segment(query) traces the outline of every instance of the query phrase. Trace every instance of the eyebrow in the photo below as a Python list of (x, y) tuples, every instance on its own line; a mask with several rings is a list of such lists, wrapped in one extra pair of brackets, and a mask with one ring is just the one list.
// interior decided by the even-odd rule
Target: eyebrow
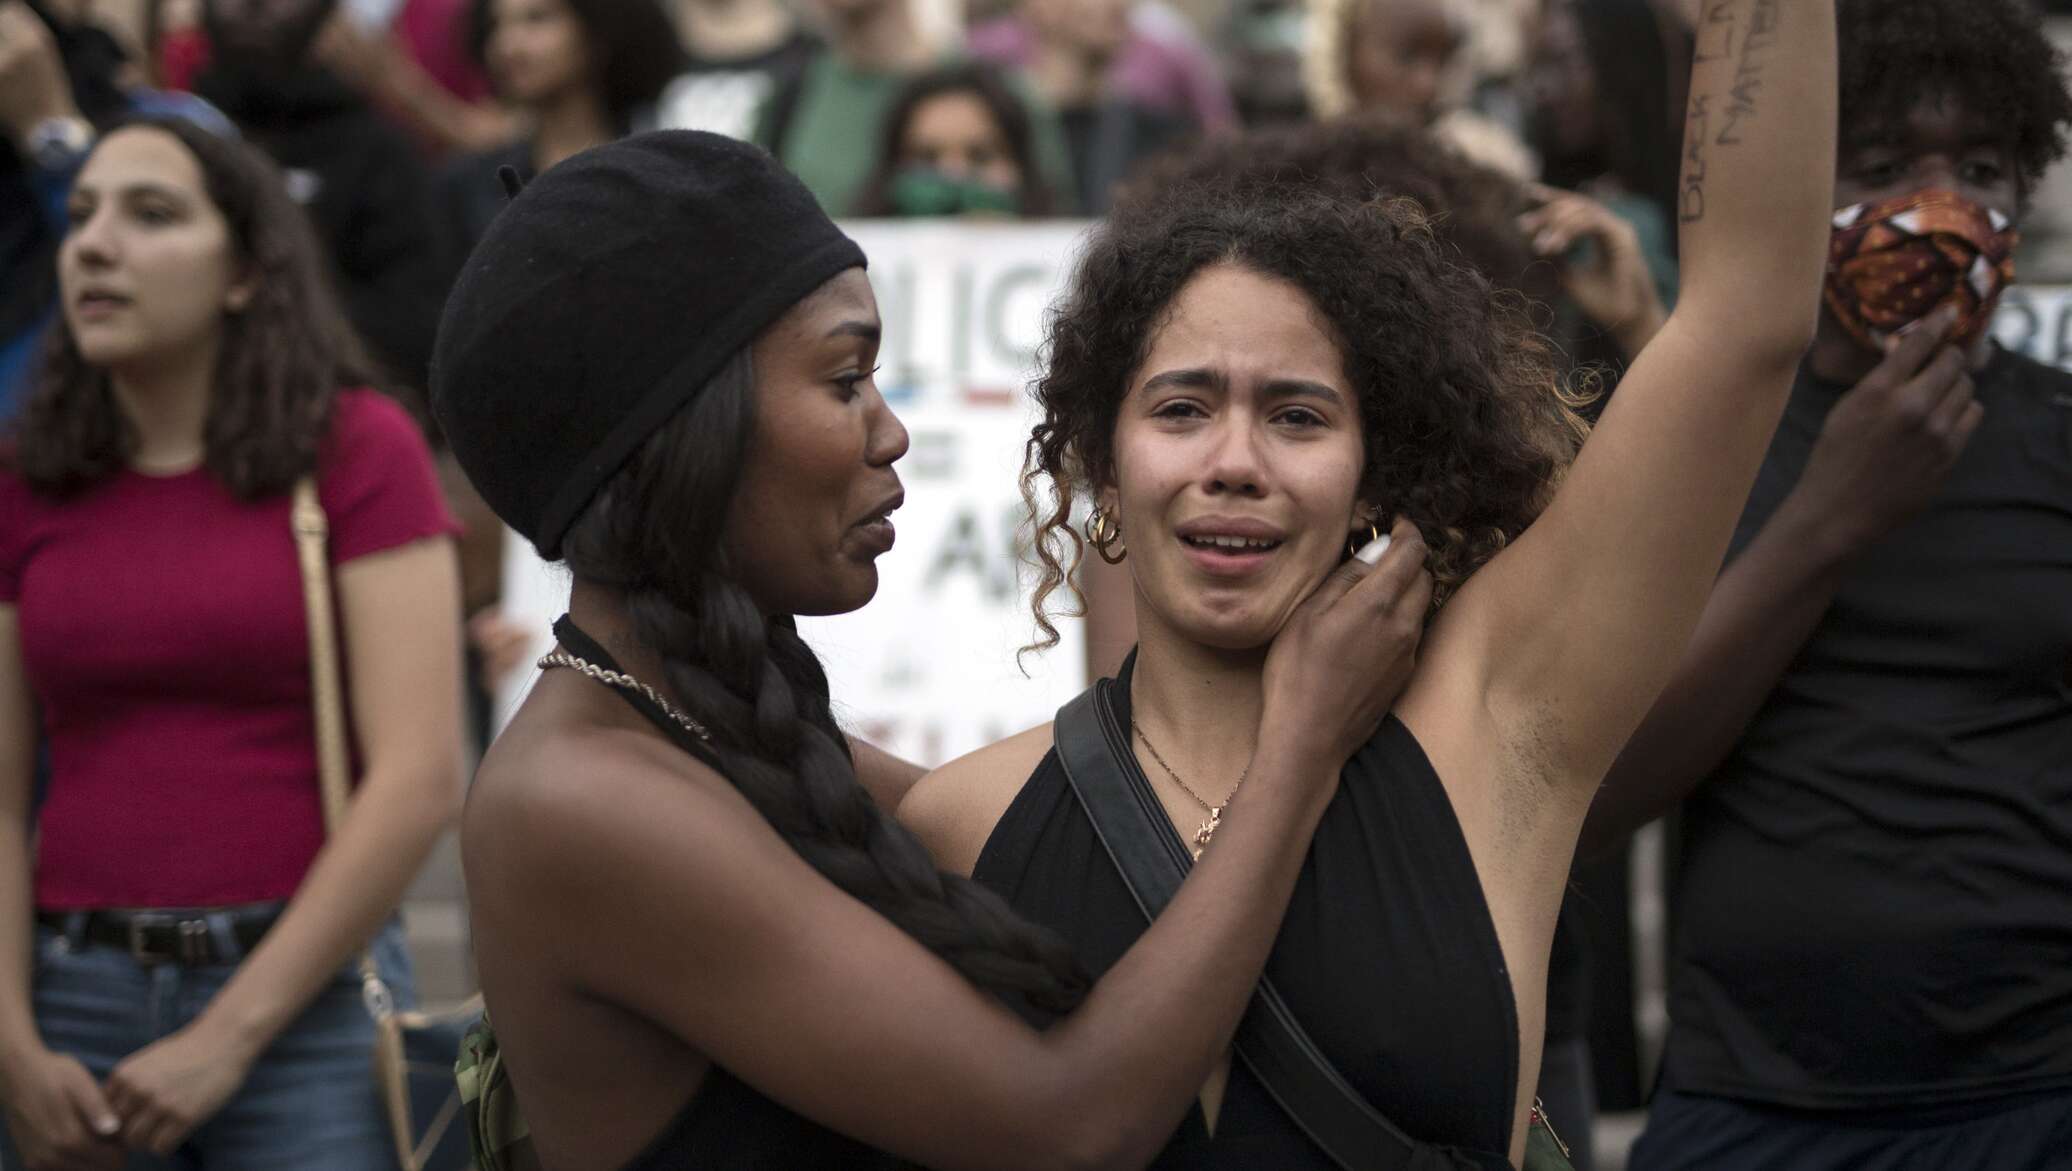
[(825, 335), (826, 338), (853, 337), (876, 343), (882, 339), (882, 328), (879, 324), (857, 320), (851, 320), (836, 326)]
[[(1203, 368), (1186, 368), (1164, 371), (1147, 379), (1140, 389), (1146, 393), (1169, 389), (1187, 389), (1227, 391), (1228, 379), (1220, 372)], [(1263, 382), (1261, 389), (1264, 396), (1270, 398), (1302, 397), (1319, 399), (1335, 405), (1342, 405), (1345, 397), (1339, 390), (1327, 384), (1306, 379), (1290, 378), (1274, 378)]]
[[(117, 198), (135, 198), (141, 196), (158, 196), (184, 205), (189, 201), (186, 193), (176, 188), (154, 182), (147, 181), (122, 185), (114, 193)], [(98, 198), (104, 197), (101, 190), (89, 184), (79, 183), (74, 186), (74, 194), (83, 194)]]

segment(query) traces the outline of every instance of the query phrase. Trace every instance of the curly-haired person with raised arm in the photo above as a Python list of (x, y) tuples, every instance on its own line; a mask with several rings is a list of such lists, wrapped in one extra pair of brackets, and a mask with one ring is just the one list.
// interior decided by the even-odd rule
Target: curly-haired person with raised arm
[[(1037, 598), (1059, 587), (1080, 541), (1067, 524), (1076, 502), (1092, 503), (1091, 541), (1132, 573), (1140, 644), (1121, 680), (1095, 689), (1130, 749), (1117, 773), (1163, 808), (1174, 837), (1211, 864), (1223, 847), (1218, 809), (1245, 794), (1262, 682), (1294, 604), (1373, 526), (1408, 517), (1426, 537), (1438, 588), (1416, 668), (1392, 715), (1352, 760), (1315, 836), (1267, 971), (1290, 1011), (1348, 1084), (1419, 1146), (1485, 1167), (1515, 1165), (1523, 1157), (1540, 1051), (1548, 950), (1574, 846), (1595, 785), (1668, 676), (1700, 610), (1812, 329), (1831, 191), (1821, 163), (1833, 146), (1833, 6), (1806, 0), (1716, 0), (1736, 53), (1700, 63), (1685, 156), (1685, 297), (1637, 360), (1587, 444), (1537, 337), (1479, 277), (1448, 259), (1414, 210), (1331, 198), (1284, 168), (1153, 191), (1123, 205), (1090, 243), (1053, 326), (1029, 464), (1047, 570)], [(1060, 765), (1061, 721), (984, 749), (923, 779), (901, 808), (946, 866), (969, 871), (1032, 918), (1062, 931), (1097, 973), (1145, 926)], [(1247, 1064), (1222, 1064), (1155, 1166), (1321, 1168), (1333, 1165)]]

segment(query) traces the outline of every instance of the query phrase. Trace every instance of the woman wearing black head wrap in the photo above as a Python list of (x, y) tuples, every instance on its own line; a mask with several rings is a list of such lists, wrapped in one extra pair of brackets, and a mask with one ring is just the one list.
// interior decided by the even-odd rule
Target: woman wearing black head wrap
[[(489, 229), (448, 304), (435, 365), (435, 407), (454, 451), (496, 512), (574, 575), (571, 609), (543, 679), (482, 763), (463, 829), (475, 948), (498, 1037), (469, 1080), (506, 1072), (542, 1163), (571, 1171), (629, 1167), (874, 1167), (878, 1148), (933, 1167), (1141, 1166), (1176, 1125), (1234, 1031), (1293, 887), (1298, 859), (1349, 750), (1371, 731), (1409, 663), (1400, 629), (1429, 596), (1408, 540), (1390, 557), (1378, 549), (1322, 585), (1274, 650), (1257, 762), (1213, 852), (1138, 948), (1091, 990), (1065, 947), (968, 881), (939, 873), (920, 844), (885, 813), (915, 772), (847, 741), (832, 719), (825, 677), (789, 615), (853, 610), (871, 597), (901, 491), (892, 467), (907, 439), (870, 380), (880, 326), (859, 250), (826, 219), (804, 187), (757, 149), (707, 133), (643, 134), (575, 156), (523, 191)], [(1012, 1010), (1034, 1004), (1068, 1015), (1039, 1033)]]

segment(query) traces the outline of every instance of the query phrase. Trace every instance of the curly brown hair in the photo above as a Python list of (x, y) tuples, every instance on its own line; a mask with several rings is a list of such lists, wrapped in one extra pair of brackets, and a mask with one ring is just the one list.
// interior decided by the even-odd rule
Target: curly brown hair
[[(161, 131), (177, 139), (197, 160), (208, 196), (226, 220), (237, 256), (257, 276), (253, 301), (241, 312), (225, 316), (215, 384), (204, 429), (206, 466), (238, 499), (253, 500), (284, 491), (315, 467), (336, 392), (343, 387), (376, 385), (374, 370), (326, 284), (319, 247), (303, 212), (288, 197), (279, 170), (254, 148), (224, 139), (180, 118), (144, 117), (122, 121), (109, 131), (139, 128)], [(0, 462), (11, 464), (37, 492), (61, 499), (83, 492), (121, 471), (135, 449), (136, 430), (115, 398), (108, 373), (87, 363), (61, 314), (44, 339), (43, 364), (33, 390), (0, 446)]]
[(1305, 123), (1210, 139), (1187, 150), (1158, 155), (1136, 171), (1122, 189), (1122, 198), (1143, 198), (1162, 188), (1199, 183), (1219, 183), (1247, 175), (1272, 174), (1358, 203), (1380, 198), (1408, 198), (1424, 209), (1442, 249), (1487, 276), (1496, 288), (1521, 293), (1537, 304), (1550, 305), (1562, 295), (1556, 267), (1538, 256), (1517, 219), (1539, 203), (1525, 184), (1470, 159), (1420, 126), (1387, 115), (1363, 114), (1321, 123)]
[(1365, 459), (1359, 496), (1417, 524), (1429, 546), (1435, 608), (1538, 516), (1587, 433), (1575, 396), (1558, 377), (1547, 344), (1534, 332), (1521, 297), (1500, 293), (1482, 276), (1451, 259), (1422, 210), (1408, 199), (1360, 201), (1341, 198), (1272, 166), (1229, 170), (1129, 193), (1090, 239), (1047, 331), (1045, 369), (1034, 388), (1043, 413), (1026, 447), (1021, 489), (1035, 529), (1033, 543), (1038, 579), (1032, 605), (1041, 636), (1029, 649), (1045, 649), (1059, 640), (1047, 608), (1056, 590), (1069, 587), (1082, 613), (1084, 601), (1073, 581), (1086, 547), (1071, 521), (1080, 498), (1113, 481), (1113, 438), (1120, 404), (1174, 298), (1196, 273), (1216, 264), (1234, 265), (1296, 285), (1331, 326), (1359, 404)]

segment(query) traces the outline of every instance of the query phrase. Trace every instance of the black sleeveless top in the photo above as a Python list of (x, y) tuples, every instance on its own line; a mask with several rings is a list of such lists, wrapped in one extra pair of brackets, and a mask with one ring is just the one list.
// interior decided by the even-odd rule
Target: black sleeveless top
[[(1312, 1039), (1369, 1103), (1416, 1140), (1504, 1157), (1509, 1150), (1518, 1072), (1518, 1021), (1511, 983), (1477, 873), (1449, 799), (1420, 744), (1392, 715), (1350, 761), (1314, 836), (1266, 971)], [(974, 878), (1008, 899), (1022, 915), (1061, 931), (1096, 978), (1110, 968), (1146, 930), (1146, 923), (1072, 790), (1054, 751), (1047, 754), (992, 832), (974, 868)], [(1234, 1060), (1213, 1139), (1197, 1101), (1152, 1168), (1333, 1168), (1333, 1164), (1277, 1105), (1241, 1061)], [(1120, 721), (1128, 723), (1128, 669), (1114, 692)]]
[[(802, 1168), (835, 1168), (875, 1171), (903, 1166), (899, 1161), (786, 1109), (714, 1064), (692, 1098), (644, 1150), (624, 1166), (621, 1171), (791, 1171)], [(718, 770), (719, 764), (706, 747), (645, 695), (625, 687), (611, 688), (681, 748)], [(554, 626), (555, 637), (571, 652), (605, 669), (619, 671), (619, 666), (604, 648), (564, 616)]]
[(714, 1065), (689, 1103), (641, 1153), (623, 1167), (621, 1171), (796, 1171), (807, 1168), (852, 1169), (859, 1171), (890, 1171), (905, 1164), (789, 1111)]

